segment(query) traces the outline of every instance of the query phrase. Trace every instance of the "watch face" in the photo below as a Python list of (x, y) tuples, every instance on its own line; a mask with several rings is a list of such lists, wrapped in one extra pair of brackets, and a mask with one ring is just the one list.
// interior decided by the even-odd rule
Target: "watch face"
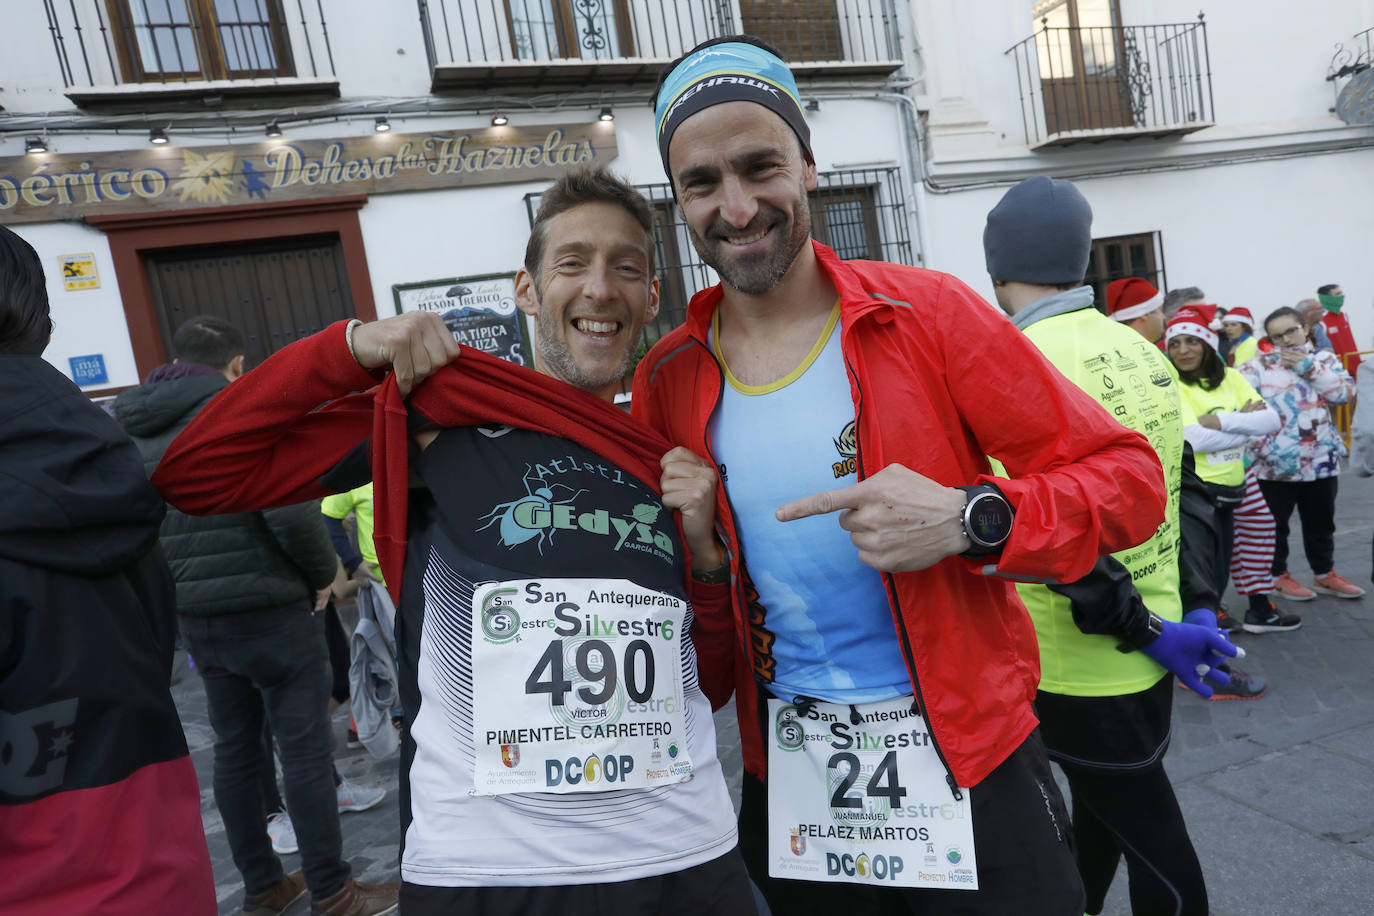
[(991, 494), (980, 494), (969, 508), (967, 519), (970, 537), (976, 542), (984, 546), (995, 546), (1001, 544), (1009, 535), (1013, 516), (1009, 505), (1003, 500)]

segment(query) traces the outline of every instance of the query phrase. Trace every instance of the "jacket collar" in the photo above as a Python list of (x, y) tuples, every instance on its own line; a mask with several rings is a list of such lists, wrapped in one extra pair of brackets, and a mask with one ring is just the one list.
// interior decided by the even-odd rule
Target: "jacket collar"
[(1010, 318), (1012, 322), (1018, 329), (1024, 330), (1030, 325), (1040, 320), (1093, 306), (1094, 294), (1092, 287), (1086, 285), (1059, 292), (1047, 297), (1040, 299)]
[[(859, 274), (826, 245), (812, 239), (811, 243), (821, 270), (831, 281), (838, 291), (841, 302), (842, 327), (846, 329), (860, 316), (874, 310), (886, 310), (896, 308), (911, 308), (910, 304), (866, 289)], [(693, 296), (689, 304), (685, 326), (690, 335), (705, 345), (708, 339), (712, 316), (723, 298), (723, 285), (718, 283)]]

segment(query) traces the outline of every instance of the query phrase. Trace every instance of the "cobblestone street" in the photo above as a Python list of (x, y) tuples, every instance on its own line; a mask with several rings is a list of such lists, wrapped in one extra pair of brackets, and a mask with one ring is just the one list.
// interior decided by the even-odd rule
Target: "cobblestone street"
[[(1165, 764), (1177, 790), (1207, 877), (1213, 913), (1217, 916), (1312, 914), (1318, 916), (1369, 914), (1374, 892), (1374, 631), (1374, 595), (1357, 600), (1320, 597), (1310, 602), (1284, 606), (1303, 615), (1303, 627), (1292, 633), (1236, 636), (1249, 655), (1240, 666), (1269, 680), (1269, 693), (1255, 701), (1209, 702), (1180, 690), (1176, 695), (1173, 743)], [(370, 812), (343, 814), (344, 851), (361, 881), (397, 880), (399, 834), (395, 760), (375, 761), (363, 750), (344, 750), (345, 713), (335, 717), (338, 770), (351, 781), (388, 786), (387, 798)], [(221, 913), (238, 912), (243, 891), (211, 792), (212, 742), (200, 680), (178, 659), (182, 681), (173, 688), (202, 787), (202, 812), (216, 877)], [(1357, 584), (1370, 588), (1371, 532), (1374, 527), (1374, 480), (1343, 474), (1337, 514), (1337, 569)], [(731, 707), (717, 715), (725, 769), (736, 799), (741, 771), (738, 736)], [(1129, 914), (1124, 869), (1115, 883), (1105, 913), (1116, 916)], [(1311, 580), (1296, 529), (1292, 541), (1292, 571), (1301, 582)], [(287, 870), (299, 868), (298, 856), (287, 856)], [(1244, 609), (1233, 592), (1229, 606)], [(291, 913), (309, 913), (302, 902)]]

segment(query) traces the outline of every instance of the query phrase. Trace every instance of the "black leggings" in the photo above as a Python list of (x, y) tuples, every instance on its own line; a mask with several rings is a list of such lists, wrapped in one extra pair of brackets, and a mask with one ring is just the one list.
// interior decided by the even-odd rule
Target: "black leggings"
[(1162, 766), (1154, 766), (1142, 773), (1116, 775), (1065, 767), (1069, 783), (1078, 866), (1087, 894), (1087, 913), (1099, 914), (1122, 855), (1126, 857), (1133, 916), (1206, 916), (1209, 910), (1204, 877), (1174, 792)]
[(1261, 490), (1275, 520), (1276, 534), (1272, 571), (1276, 577), (1287, 570), (1289, 530), (1289, 521), (1295, 505), (1299, 513), (1305, 555), (1314, 575), (1325, 575), (1333, 570), (1335, 515), (1338, 477), (1328, 477), (1312, 481), (1289, 482), (1259, 479)]

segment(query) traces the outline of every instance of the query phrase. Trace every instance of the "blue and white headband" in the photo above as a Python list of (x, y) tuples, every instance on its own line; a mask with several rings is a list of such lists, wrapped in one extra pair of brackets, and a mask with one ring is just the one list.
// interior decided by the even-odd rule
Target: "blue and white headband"
[(770, 109), (780, 116), (797, 135), (808, 158), (812, 158), (809, 128), (804, 119), (800, 96), (792, 73), (779, 57), (755, 45), (743, 42), (726, 42), (701, 48), (685, 57), (670, 73), (659, 90), (655, 103), (656, 135), (665, 172), (669, 173), (668, 150), (674, 131), (691, 115), (714, 105), (734, 101), (752, 101)]

